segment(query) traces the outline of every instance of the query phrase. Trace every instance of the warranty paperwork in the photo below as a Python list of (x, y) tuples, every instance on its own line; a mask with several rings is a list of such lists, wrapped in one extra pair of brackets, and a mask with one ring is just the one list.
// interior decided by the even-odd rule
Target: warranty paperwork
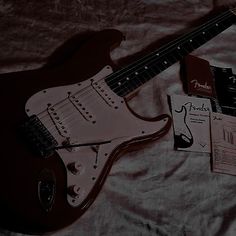
[(227, 174), (236, 175), (236, 117), (221, 114), (217, 113), (211, 113), (211, 135), (212, 147), (213, 165), (212, 167), (214, 172), (218, 172)]

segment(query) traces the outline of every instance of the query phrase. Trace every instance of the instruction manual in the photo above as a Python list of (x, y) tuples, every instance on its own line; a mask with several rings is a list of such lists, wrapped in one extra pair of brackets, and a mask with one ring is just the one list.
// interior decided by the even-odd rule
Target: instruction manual
[(171, 107), (173, 119), (174, 131), (174, 136), (175, 148), (178, 150), (193, 151), (211, 153), (210, 136), (210, 112), (212, 112), (211, 103), (209, 99), (178, 95), (170, 96), (171, 102)]

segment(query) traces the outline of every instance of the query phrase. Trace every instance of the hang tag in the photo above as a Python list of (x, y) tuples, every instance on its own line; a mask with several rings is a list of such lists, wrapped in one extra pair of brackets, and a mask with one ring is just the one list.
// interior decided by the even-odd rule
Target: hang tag
[(183, 66), (184, 79), (186, 79), (187, 87), (186, 85), (187, 91), (187, 93), (190, 95), (206, 97), (211, 98), (216, 98), (216, 93), (214, 83), (214, 79), (209, 62), (203, 59), (190, 55), (189, 55), (184, 58), (182, 66)]
[(202, 98), (197, 98), (192, 96), (172, 95), (170, 97), (172, 116), (173, 117), (175, 149), (180, 150), (198, 152), (210, 153), (210, 134), (209, 119), (209, 115), (212, 110), (211, 106), (210, 99)]

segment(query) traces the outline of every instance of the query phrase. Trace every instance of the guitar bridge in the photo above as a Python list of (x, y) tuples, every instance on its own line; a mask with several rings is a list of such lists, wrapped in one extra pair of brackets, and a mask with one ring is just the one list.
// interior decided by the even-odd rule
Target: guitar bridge
[(50, 156), (54, 154), (55, 152), (55, 148), (58, 144), (54, 137), (53, 137), (47, 129), (36, 115), (31, 115), (25, 123), (20, 126), (20, 132), (24, 139), (24, 140), (32, 151), (36, 154), (41, 156), (45, 158)]

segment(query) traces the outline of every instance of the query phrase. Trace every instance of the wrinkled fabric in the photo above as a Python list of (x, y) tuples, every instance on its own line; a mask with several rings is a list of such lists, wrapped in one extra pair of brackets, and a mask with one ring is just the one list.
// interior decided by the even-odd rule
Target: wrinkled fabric
[[(106, 181), (99, 195), (93, 204), (81, 218), (68, 228), (49, 235), (56, 236), (110, 236), (151, 235), (166, 236), (232, 236), (236, 235), (236, 176), (212, 173), (210, 165), (210, 155), (206, 154), (177, 151), (173, 150), (173, 130), (171, 129), (163, 138), (146, 145), (137, 150), (126, 153), (114, 164)], [(222, 6), (229, 6), (236, 1), (204, 0), (169, 0), (165, 1), (153, 0), (78, 0), (28, 1), (0, 0), (0, 73), (39, 68), (46, 64), (47, 60), (53, 51), (76, 33), (81, 33), (91, 29), (97, 31), (108, 28), (118, 29), (124, 33), (126, 40), (110, 54), (117, 64), (125, 63), (130, 56), (143, 50), (153, 43), (166, 37), (192, 28), (191, 23), (203, 17), (213, 9)], [(162, 113), (170, 113), (167, 101), (167, 94), (184, 94), (179, 72), (180, 65), (176, 63), (142, 87), (137, 96), (130, 101), (130, 105), (135, 112), (146, 117), (153, 117)], [(234, 25), (192, 53), (197, 56), (209, 61), (211, 65), (229, 67), (236, 73), (236, 26)], [(1, 230), (1, 235), (18, 236), (22, 234)]]

